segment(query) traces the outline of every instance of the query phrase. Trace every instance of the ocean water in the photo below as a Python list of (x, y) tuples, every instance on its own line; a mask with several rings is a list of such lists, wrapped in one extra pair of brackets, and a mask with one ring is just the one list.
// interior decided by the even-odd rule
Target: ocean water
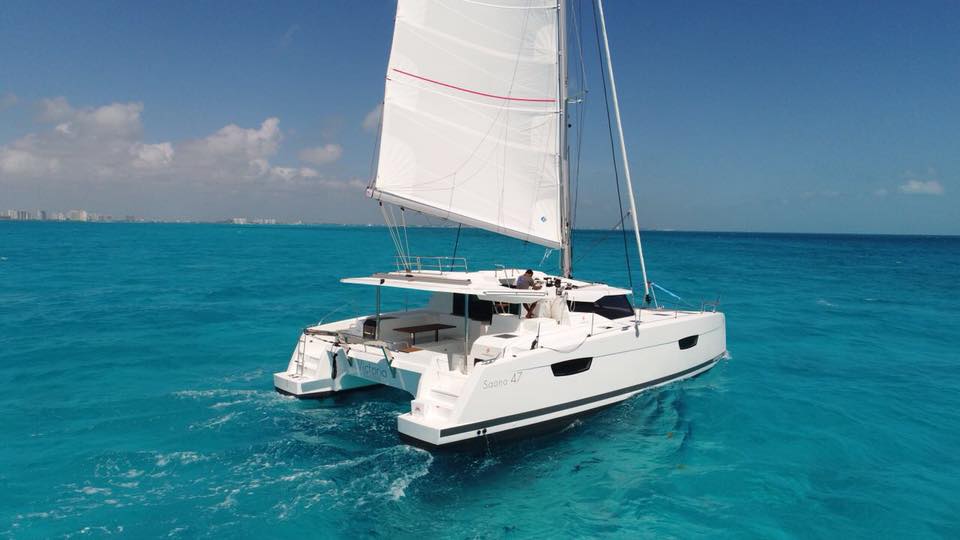
[[(700, 377), (645, 393), (543, 438), (499, 444), (471, 453), (429, 453), (398, 442), (394, 417), (409, 408), (407, 395), (385, 388), (317, 401), (300, 402), (273, 392), (271, 373), (284, 369), (300, 329), (339, 308), (336, 317), (372, 311), (373, 291), (337, 283), (337, 278), (380, 271), (393, 262), (390, 238), (383, 228), (0, 222), (0, 536), (15, 538), (94, 537), (245, 538), (284, 537), (350, 538), (755, 537), (960, 537), (960, 297), (960, 238), (646, 232), (645, 249), (652, 279), (695, 304), (719, 296), (727, 316), (730, 358)], [(577, 232), (577, 276), (626, 285), (622, 239), (600, 232)], [(497, 264), (539, 267), (545, 250), (476, 231), (464, 231), (457, 250), (475, 268)], [(414, 253), (452, 255), (456, 229), (411, 229), (410, 240)], [(387, 304), (401, 306), (418, 298), (385, 292)], [(541, 266), (555, 268), (555, 252)]]

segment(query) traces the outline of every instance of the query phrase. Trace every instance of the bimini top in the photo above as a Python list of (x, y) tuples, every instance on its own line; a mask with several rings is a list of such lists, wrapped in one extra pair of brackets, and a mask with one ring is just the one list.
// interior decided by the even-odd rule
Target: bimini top
[[(547, 298), (555, 298), (558, 294), (558, 288), (544, 285), (540, 290), (511, 288), (523, 270), (498, 270), (497, 271), (455, 272), (423, 271), (378, 273), (368, 277), (344, 278), (341, 283), (379, 286), (426, 291), (475, 295), (482, 300), (511, 303), (528, 303)], [(568, 301), (592, 302), (606, 296), (633, 294), (630, 290), (609, 286), (604, 284), (561, 278), (535, 271), (534, 278), (547, 282), (559, 279), (562, 285), (559, 294), (566, 297)]]

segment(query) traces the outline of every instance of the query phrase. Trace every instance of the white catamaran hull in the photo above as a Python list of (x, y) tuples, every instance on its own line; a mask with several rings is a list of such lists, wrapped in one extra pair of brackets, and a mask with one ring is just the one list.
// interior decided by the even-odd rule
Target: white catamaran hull
[[(363, 317), (310, 328), (301, 337), (286, 371), (274, 375), (275, 386), (279, 392), (303, 398), (313, 398), (380, 383), (402, 389), (413, 395), (410, 412), (398, 415), (398, 430), (403, 440), (420, 446), (438, 447), (491, 437), (522, 435), (529, 431), (566, 422), (576, 416), (622, 401), (644, 390), (700, 374), (713, 366), (726, 353), (725, 324), (723, 313), (672, 311), (639, 309), (639, 320), (629, 317), (612, 321), (595, 316), (583, 317), (581, 326), (565, 318), (563, 325), (549, 318), (525, 319), (499, 315), (473, 343), (465, 374), (462, 364), (462, 327), (452, 329), (453, 339), (425, 337), (421, 346), (397, 348), (380, 341), (346, 344), (342, 331), (372, 319)], [(390, 334), (392, 328), (409, 324), (410, 319), (422, 320), (424, 316), (453, 323), (454, 317), (427, 310), (383, 315), (383, 334)], [(506, 323), (509, 332), (501, 331)]]

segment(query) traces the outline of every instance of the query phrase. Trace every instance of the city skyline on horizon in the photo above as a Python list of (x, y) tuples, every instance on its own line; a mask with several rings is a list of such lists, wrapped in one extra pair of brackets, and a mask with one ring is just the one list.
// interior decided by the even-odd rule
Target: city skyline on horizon
[[(0, 198), (15, 208), (94, 208), (106, 213), (212, 221), (238, 216), (263, 216), (288, 222), (368, 224), (382, 222), (375, 204), (365, 198), (392, 27), (393, 6), (384, 3), (358, 14), (347, 1), (318, 5), (296, 2), (274, 4), (60, 5), (66, 16), (53, 20), (43, 17), (44, 5), (17, 4), (0, 23), (0, 60), (8, 75), (0, 85)], [(718, 6), (699, 2), (682, 6), (615, 4), (608, 7), (610, 36), (638, 196), (641, 230), (661, 230), (959, 235), (960, 99), (953, 90), (960, 86), (960, 7), (931, 2), (920, 10), (885, 2), (838, 6), (816, 2), (802, 6)], [(618, 214), (596, 66), (588, 66), (588, 100), (577, 229), (610, 229)], [(584, 33), (585, 54), (593, 34)], [(592, 25), (583, 3), (584, 26)], [(114, 23), (100, 17), (109, 11)]]
[[(181, 217), (163, 218), (125, 214), (102, 214), (81, 209), (75, 209), (64, 212), (54, 211), (40, 210), (31, 211), (7, 209), (0, 211), (0, 223), (7, 221), (28, 221), (90, 223), (143, 223), (166, 224), (245, 225), (320, 226), (388, 228), (384, 222), (329, 222), (298, 220), (286, 221), (268, 217), (225, 217), (208, 219)], [(726, 230), (657, 228), (646, 228), (640, 232), (708, 234), (808, 235), (815, 236), (825, 235), (848, 236), (907, 236), (957, 238), (960, 234), (856, 232), (822, 232)], [(444, 229), (455, 229), (461, 226), (453, 222), (438, 220), (432, 223), (407, 223), (409, 228)], [(573, 231), (614, 233), (622, 230), (618, 228), (577, 227)], [(31, 214), (25, 217), (12, 217), (11, 213), (24, 212)], [(39, 211), (47, 215), (41, 218), (36, 217)], [(89, 217), (77, 218), (76, 213), (80, 213)], [(465, 229), (483, 230), (470, 227), (464, 227)], [(633, 227), (628, 227), (627, 231), (631, 231)]]

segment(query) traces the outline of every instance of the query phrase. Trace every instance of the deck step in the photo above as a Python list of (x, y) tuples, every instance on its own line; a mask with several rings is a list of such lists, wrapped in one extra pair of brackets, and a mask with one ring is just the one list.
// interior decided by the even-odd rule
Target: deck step
[(450, 401), (439, 399), (437, 395), (431, 395), (430, 399), (422, 400), (414, 400), (412, 403), (412, 411), (414, 415), (423, 417), (430, 420), (447, 419), (451, 417), (455, 406), (455, 400)]
[(444, 390), (438, 389), (431, 389), (430, 392), (431, 398), (439, 402), (452, 405), (456, 402), (459, 397), (459, 394)]

